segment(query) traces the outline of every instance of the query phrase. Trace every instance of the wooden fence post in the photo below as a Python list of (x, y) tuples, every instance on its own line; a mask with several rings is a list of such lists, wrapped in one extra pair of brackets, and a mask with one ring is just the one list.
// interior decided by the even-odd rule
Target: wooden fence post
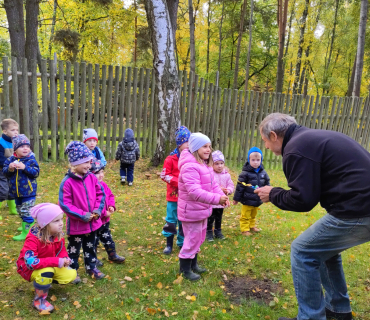
[(42, 134), (43, 140), (43, 145), (42, 143), (43, 153), (43, 161), (47, 161), (48, 159), (48, 101), (47, 96), (48, 90), (47, 77), (47, 73), (46, 60), (43, 59), (41, 62), (41, 69), (42, 91), (42, 111), (43, 119), (42, 128), (43, 136)]
[(38, 117), (39, 113), (38, 110), (38, 106), (37, 99), (38, 101), (37, 82), (37, 61), (35, 60), (31, 60), (31, 71), (32, 75), (31, 82), (32, 83), (31, 88), (33, 111), (32, 115), (33, 121), (33, 151), (35, 155), (36, 160), (39, 161), (39, 157), (40, 153), (39, 146), (40, 139), (39, 134), (39, 121)]
[(117, 146), (116, 142), (117, 138), (117, 129), (118, 109), (118, 100), (119, 96), (120, 80), (120, 67), (116, 65), (115, 70), (115, 75), (114, 94), (113, 107), (112, 138), (111, 155), (110, 159), (113, 159), (116, 151)]
[(108, 78), (108, 82), (107, 97), (106, 102), (107, 116), (106, 125), (107, 123), (106, 136), (106, 150), (105, 154), (107, 159), (111, 159), (111, 150), (110, 146), (111, 138), (111, 125), (112, 117), (111, 119), (112, 110), (112, 106), (113, 76), (113, 66), (109, 64)]
[(93, 107), (92, 109), (93, 101), (93, 82), (92, 69), (92, 65), (90, 62), (87, 67), (88, 85), (88, 94), (87, 101), (88, 99), (87, 110), (88, 110), (87, 115), (87, 121), (86, 126), (87, 128), (91, 128), (92, 126), (92, 113)]
[(10, 118), (10, 107), (9, 88), (9, 72), (8, 67), (9, 69), (8, 62), (8, 57), (3, 57), (3, 82), (4, 106), (4, 110), (5, 118)]
[(148, 102), (149, 98), (150, 78), (150, 69), (146, 68), (145, 81), (145, 93), (144, 98), (143, 119), (143, 132), (142, 137), (143, 135), (142, 153), (144, 157), (148, 155), (147, 151), (148, 139)]
[(85, 126), (86, 120), (85, 118), (86, 114), (86, 63), (82, 61), (81, 66), (81, 97), (80, 116), (80, 140), (83, 141), (83, 135), (84, 129), (87, 127)]
[(66, 146), (69, 144), (71, 136), (71, 122), (72, 124), (71, 115), (71, 63), (67, 60), (66, 67)]
[(65, 136), (65, 90), (64, 69), (64, 65), (63, 61), (58, 61), (59, 67), (59, 76), (60, 98), (59, 119), (59, 159), (64, 159), (64, 150), (65, 146), (64, 142)]
[(100, 140), (99, 138), (100, 144), (100, 148), (104, 153), (105, 137), (105, 123), (106, 103), (107, 89), (106, 76), (107, 76), (106, 72), (107, 70), (106, 65), (102, 65), (102, 82), (101, 97), (100, 118)]
[(126, 82), (126, 67), (122, 67), (121, 83), (120, 96), (119, 115), (119, 142), (122, 141), (124, 132), (123, 130), (124, 126), (125, 108), (125, 99), (126, 85), (125, 80)]
[(95, 64), (95, 68), (94, 87), (94, 107), (95, 105), (94, 112), (94, 128), (97, 133), (98, 133), (99, 125), (99, 111), (100, 87), (100, 82), (99, 84), (100, 76), (100, 68), (99, 64)]
[(30, 132), (29, 119), (30, 115), (29, 110), (29, 102), (28, 98), (29, 94), (28, 77), (28, 66), (27, 59), (23, 57), (22, 62), (22, 75), (23, 95), (23, 130), (25, 135), (29, 138), (30, 138)]

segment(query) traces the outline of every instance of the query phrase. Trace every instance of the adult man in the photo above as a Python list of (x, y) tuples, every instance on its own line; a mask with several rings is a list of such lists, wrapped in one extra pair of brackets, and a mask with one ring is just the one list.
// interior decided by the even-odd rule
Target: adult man
[[(260, 125), (260, 131), (266, 147), (276, 154), (283, 156), (283, 170), (288, 182), (289, 190), (266, 186), (255, 191), (264, 203), (270, 201), (282, 210), (305, 212), (312, 210), (319, 202), (328, 213), (296, 238), (291, 245), (291, 261), (293, 280), (299, 307), (298, 316), (292, 319), (283, 317), (278, 320), (323, 320), (327, 319), (346, 320), (353, 319), (345, 280), (340, 252), (370, 240), (370, 154), (356, 142), (347, 136), (338, 132), (309, 129), (298, 125), (293, 117), (278, 113), (274, 113), (267, 116)], [(322, 285), (325, 290), (325, 297), (322, 291)]]

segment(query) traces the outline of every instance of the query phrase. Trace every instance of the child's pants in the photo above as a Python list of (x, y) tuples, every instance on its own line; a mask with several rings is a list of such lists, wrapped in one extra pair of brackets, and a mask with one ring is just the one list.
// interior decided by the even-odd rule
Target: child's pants
[(107, 253), (110, 255), (110, 253), (115, 253), (116, 251), (115, 246), (115, 242), (113, 241), (110, 229), (110, 221), (108, 221), (100, 227), (97, 231), (97, 236), (95, 246), (95, 252), (96, 250), (100, 240), (104, 246)]
[(39, 269), (32, 272), (31, 276), (30, 281), (34, 281), (41, 285), (47, 285), (52, 283), (52, 282), (60, 284), (67, 284), (71, 282), (76, 278), (77, 274), (76, 270), (69, 267), (57, 268), (59, 267), (46, 267), (48, 268)]
[(212, 215), (208, 218), (207, 229), (208, 231), (212, 231), (213, 227), (213, 221), (215, 224), (215, 230), (221, 230), (222, 218), (224, 208), (213, 208), (212, 211)]
[[(177, 234), (177, 243), (176, 241), (177, 246), (181, 247), (183, 246), (184, 238), (184, 234), (181, 221), (178, 220), (177, 211), (177, 202), (172, 201), (168, 201), (167, 204), (167, 208), (166, 223), (163, 228), (162, 234), (166, 237), (169, 237)], [(178, 223), (178, 231), (176, 228)]]
[(207, 227), (207, 219), (202, 220), (194, 222), (182, 222), (183, 230), (185, 238), (182, 248), (179, 254), (179, 258), (186, 259), (193, 259), (198, 252), (200, 251), (200, 247), (205, 240)]
[(32, 208), (35, 204), (36, 200), (34, 199), (22, 202), (22, 198), (17, 198), (15, 199), (16, 205), (16, 209), (18, 214), (23, 221), (30, 224), (34, 222), (34, 220), (30, 213), (30, 212)]
[(77, 270), (79, 269), (79, 265), (78, 258), (79, 260), (81, 245), (83, 249), (83, 254), (85, 266), (86, 270), (92, 270), (96, 267), (97, 257), (95, 249), (96, 231), (87, 234), (79, 235), (69, 235), (68, 238), (69, 243), (67, 249), (69, 256), (72, 261), (70, 267)]
[(255, 226), (256, 219), (255, 218), (257, 214), (258, 207), (255, 207), (246, 205), (242, 205), (241, 212), (240, 220), (240, 224), (241, 232), (245, 232), (250, 231), (250, 228), (254, 228)]
[(7, 200), (9, 200), (8, 195), (9, 191), (9, 187), (7, 178), (5, 176), (2, 171), (2, 168), (0, 168), (0, 202)]
[(134, 165), (136, 164), (130, 164), (122, 163), (121, 161), (120, 170), (120, 176), (123, 177), (127, 177), (127, 182), (133, 182), (134, 176), (133, 177), (134, 171)]

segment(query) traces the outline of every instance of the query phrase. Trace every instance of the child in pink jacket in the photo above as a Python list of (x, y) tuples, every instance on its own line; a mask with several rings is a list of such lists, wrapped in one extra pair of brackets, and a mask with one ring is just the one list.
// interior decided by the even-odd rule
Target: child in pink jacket
[[(104, 166), (101, 160), (94, 159), (92, 162), (90, 171), (95, 174), (99, 182), (104, 189), (105, 197), (105, 205), (101, 215), (102, 226), (97, 230), (97, 238), (95, 244), (95, 251), (96, 251), (100, 240), (104, 246), (106, 251), (108, 255), (108, 260), (117, 263), (124, 263), (126, 258), (119, 256), (116, 252), (115, 242), (113, 240), (110, 228), (110, 218), (112, 214), (116, 211), (115, 202), (115, 198), (111, 190), (105, 182), (103, 181), (104, 177)], [(97, 267), (103, 266), (103, 262), (97, 259)]]
[[(218, 183), (225, 195), (229, 195), (233, 193), (234, 189), (234, 184), (229, 173), (227, 168), (225, 166), (225, 161), (224, 156), (221, 151), (218, 150), (212, 153), (213, 163), (213, 168), (216, 182)], [(207, 241), (214, 241), (214, 237), (222, 240), (225, 239), (221, 228), (224, 206), (218, 205), (213, 205), (212, 214), (208, 219), (207, 230), (207, 236), (206, 234)], [(215, 224), (214, 235), (213, 234), (213, 223)]]
[(105, 196), (103, 188), (94, 174), (89, 171), (93, 157), (92, 153), (82, 142), (76, 141), (71, 141), (66, 148), (70, 165), (70, 169), (67, 173), (60, 186), (59, 195), (59, 205), (67, 216), (68, 253), (71, 260), (71, 268), (78, 270), (79, 266), (78, 260), (80, 255), (80, 250), (82, 245), (86, 272), (98, 280), (106, 276), (96, 267), (97, 259), (95, 248), (95, 243), (97, 231), (101, 226), (102, 222), (100, 218), (105, 205)]
[(178, 217), (182, 224), (185, 238), (184, 243), (179, 255), (180, 265), (180, 272), (184, 274), (184, 277), (192, 281), (201, 279), (198, 273), (202, 273), (208, 270), (198, 267), (197, 260), (197, 254), (200, 250), (200, 246), (205, 240), (207, 225), (207, 220), (212, 212), (212, 205), (228, 205), (228, 199), (215, 180), (212, 166), (213, 162), (211, 152), (211, 142), (208, 137), (200, 133), (194, 133), (190, 135), (189, 144), (189, 149), (184, 149), (181, 153), (178, 165), (180, 172), (178, 183), (179, 192), (178, 205)]

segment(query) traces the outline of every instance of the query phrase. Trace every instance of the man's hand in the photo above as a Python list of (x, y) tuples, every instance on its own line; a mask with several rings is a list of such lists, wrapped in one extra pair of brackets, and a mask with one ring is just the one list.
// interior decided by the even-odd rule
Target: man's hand
[(255, 193), (260, 197), (261, 201), (265, 203), (269, 202), (269, 195), (273, 187), (269, 186), (266, 186), (259, 188), (254, 191), (254, 193)]

